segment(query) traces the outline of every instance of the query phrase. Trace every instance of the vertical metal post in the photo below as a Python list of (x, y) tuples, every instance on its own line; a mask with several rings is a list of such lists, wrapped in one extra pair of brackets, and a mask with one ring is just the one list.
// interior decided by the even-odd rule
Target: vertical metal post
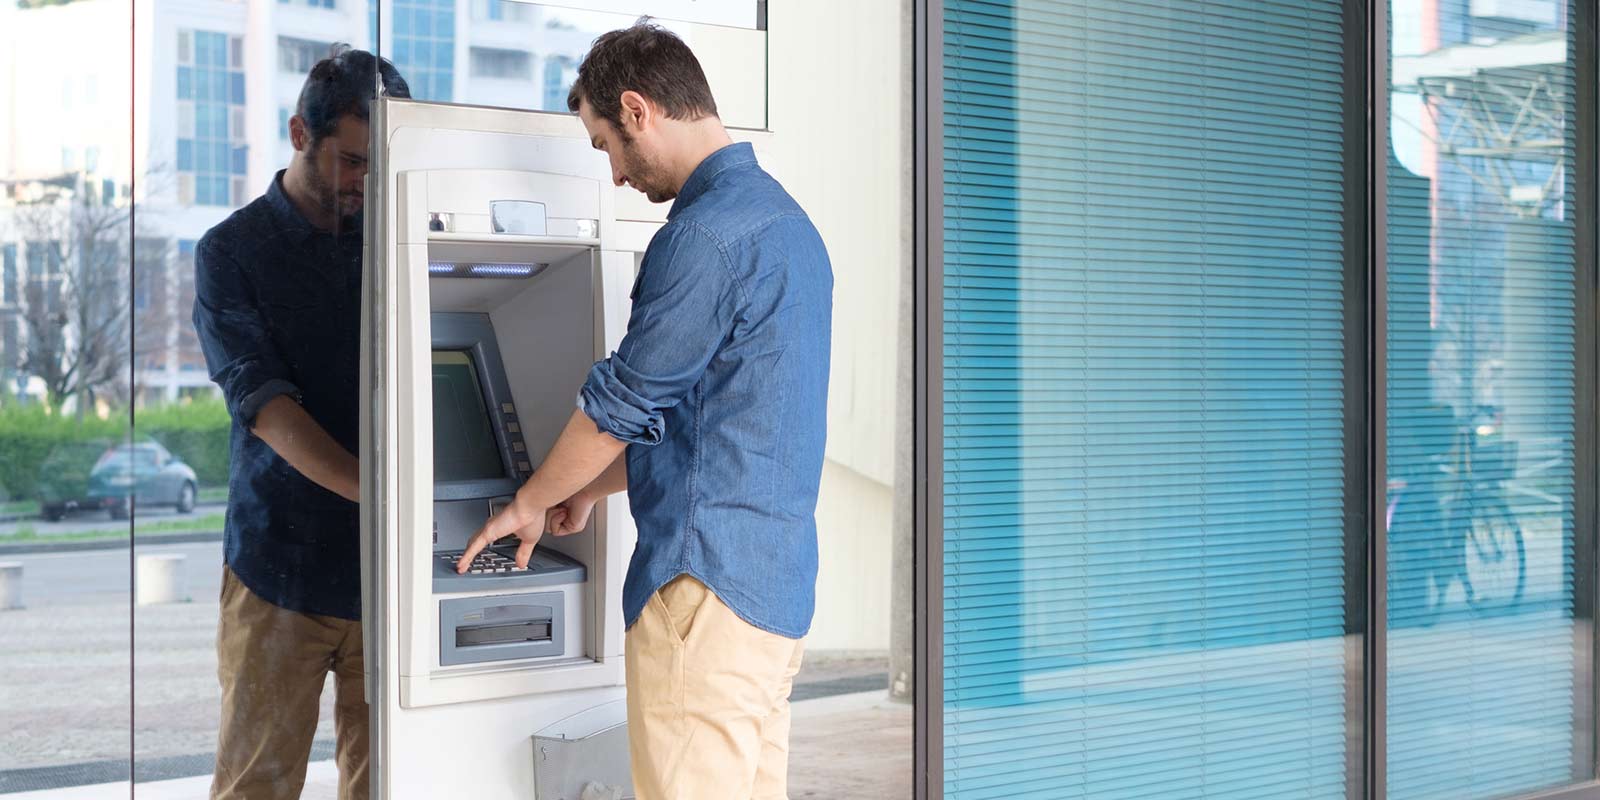
[(914, 0), (913, 17), (914, 108), (913, 113), (914, 301), (914, 476), (913, 498), (917, 569), (916, 602), (915, 759), (915, 797), (921, 800), (936, 800), (943, 796), (943, 613), (943, 464), (942, 433), (943, 141), (942, 76), (943, 0)]
[(1368, 508), (1367, 616), (1365, 641), (1366, 737), (1364, 741), (1366, 796), (1370, 800), (1382, 800), (1386, 796), (1387, 602), (1386, 458), (1387, 318), (1387, 182), (1389, 107), (1389, 62), (1390, 50), (1387, 1), (1365, 3), (1368, 131), (1366, 136), (1368, 247), (1369, 263), (1367, 301), (1369, 332), (1367, 344), (1368, 442), (1367, 474)]

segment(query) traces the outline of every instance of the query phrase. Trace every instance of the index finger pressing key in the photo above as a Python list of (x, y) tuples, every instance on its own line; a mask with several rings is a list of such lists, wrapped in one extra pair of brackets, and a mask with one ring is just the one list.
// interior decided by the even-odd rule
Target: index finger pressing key
[(494, 537), (487, 528), (473, 537), (469, 542), (462, 556), (457, 562), (457, 574), (465, 573), (476, 556), (494, 541)]

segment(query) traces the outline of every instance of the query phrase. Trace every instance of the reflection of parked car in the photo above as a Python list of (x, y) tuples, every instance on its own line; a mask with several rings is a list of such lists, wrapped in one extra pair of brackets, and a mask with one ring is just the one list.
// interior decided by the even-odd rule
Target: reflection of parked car
[[(87, 442), (60, 447), (44, 461), (40, 485), (42, 514), (46, 519), (59, 520), (72, 510), (105, 509), (116, 519), (126, 518), (129, 512), (129, 499), (133, 497), (140, 506), (174, 506), (179, 513), (192, 513), (197, 503), (197, 480), (193, 469), (155, 442), (117, 445), (108, 449), (102, 444)], [(99, 453), (97, 460), (90, 461), (95, 451)]]

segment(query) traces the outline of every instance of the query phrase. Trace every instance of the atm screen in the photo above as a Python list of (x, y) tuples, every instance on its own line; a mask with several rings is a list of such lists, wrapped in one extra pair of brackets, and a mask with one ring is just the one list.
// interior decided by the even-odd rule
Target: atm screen
[(437, 483), (505, 478), (506, 473), (473, 360), (466, 351), (433, 351), (432, 358), (434, 455), (434, 478)]

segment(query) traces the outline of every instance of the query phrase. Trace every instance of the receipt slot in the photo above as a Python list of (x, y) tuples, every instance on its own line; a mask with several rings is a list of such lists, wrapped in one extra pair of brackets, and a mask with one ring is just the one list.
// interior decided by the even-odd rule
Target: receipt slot
[[(536, 732), (595, 709), (616, 709), (623, 696), (621, 584), (635, 537), (623, 497), (598, 505), (588, 529), (572, 536), (544, 538), (526, 568), (514, 564), (515, 544), (491, 546), (461, 575), (454, 568), (468, 541), (533, 472), (575, 409), (575, 397), (591, 365), (621, 342), (638, 252), (624, 249), (615, 219), (609, 167), (567, 117), (386, 99), (374, 105), (363, 312), (363, 437), (361, 442), (365, 661), (372, 722), (374, 798), (530, 798), (538, 795), (532, 757)], [(626, 754), (591, 760), (596, 780), (616, 782)]]

